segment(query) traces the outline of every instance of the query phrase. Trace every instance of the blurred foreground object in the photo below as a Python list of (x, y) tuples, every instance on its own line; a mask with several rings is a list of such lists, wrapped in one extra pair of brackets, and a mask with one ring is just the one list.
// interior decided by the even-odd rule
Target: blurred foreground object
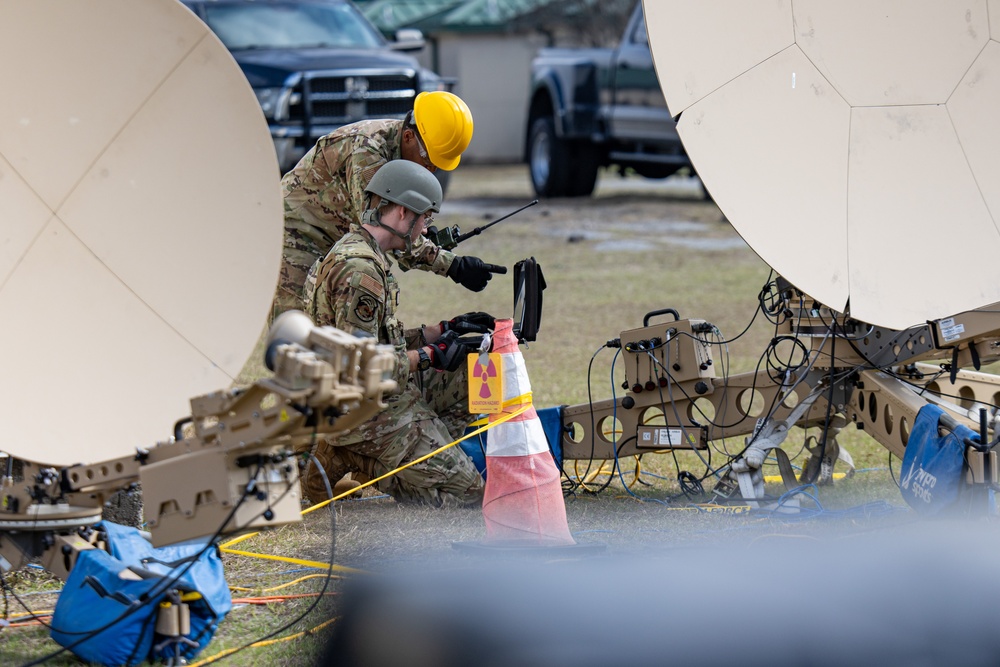
[[(1000, 547), (1000, 538), (977, 523), (945, 525), (939, 523), (809, 540), (757, 535), (734, 558), (732, 534), (723, 542), (671, 548), (663, 544), (645, 556), (581, 560), (490, 562), (480, 566), (429, 572), (427, 563), (419, 571), (375, 578), (353, 578), (346, 583), (343, 611), (321, 664), (382, 666), (441, 667), (518, 665), (524, 667), (600, 667), (623, 664), (692, 664), (727, 667), (737, 660), (748, 667), (796, 666), (837, 667), (848, 664), (993, 666), (1000, 649), (993, 611), (1000, 588), (1000, 577), (994, 569), (970, 564), (990, 563)], [(745, 613), (731, 619), (719, 619), (719, 601), (746, 600)], [(812, 582), (813, 593), (803, 600), (777, 593)], [(602, 583), (597, 603), (592, 582)], [(836, 582), (816, 573), (836, 573)]]

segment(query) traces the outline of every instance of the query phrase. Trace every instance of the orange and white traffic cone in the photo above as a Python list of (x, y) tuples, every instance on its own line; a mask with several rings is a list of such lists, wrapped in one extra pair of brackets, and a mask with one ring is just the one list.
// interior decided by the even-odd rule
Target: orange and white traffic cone
[[(526, 411), (490, 429), (486, 446), (486, 481), (482, 511), (488, 532), (484, 545), (507, 546), (566, 546), (575, 544), (568, 527), (559, 471), (556, 466), (541, 424), (534, 407), (529, 407)], [(492, 349), (502, 357), (504, 413), (511, 413), (531, 402), (531, 389), (523, 358), (512, 330), (513, 320), (496, 320)], [(490, 415), (491, 424), (503, 417), (503, 413)]]

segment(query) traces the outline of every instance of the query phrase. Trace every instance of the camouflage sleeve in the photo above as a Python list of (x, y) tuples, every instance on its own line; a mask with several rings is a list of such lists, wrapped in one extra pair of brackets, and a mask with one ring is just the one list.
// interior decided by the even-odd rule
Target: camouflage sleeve
[(455, 254), (439, 247), (430, 242), (426, 237), (420, 236), (414, 244), (412, 254), (397, 253), (396, 260), (401, 269), (405, 271), (414, 268), (432, 272), (442, 276), (446, 275), (455, 258)]
[(408, 350), (415, 350), (423, 346), (428, 344), (422, 332), (423, 327), (418, 328), (404, 330), (404, 336)]
[(352, 152), (345, 164), (347, 187), (353, 210), (358, 218), (354, 221), (360, 225), (362, 215), (366, 208), (365, 204), (366, 196), (365, 189), (376, 172), (387, 162), (387, 158), (373, 145), (365, 145)]

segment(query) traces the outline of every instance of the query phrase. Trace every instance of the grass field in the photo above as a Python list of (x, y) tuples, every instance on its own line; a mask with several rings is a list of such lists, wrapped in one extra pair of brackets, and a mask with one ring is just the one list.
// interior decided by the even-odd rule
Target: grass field
[[(712, 202), (702, 200), (697, 186), (685, 181), (653, 183), (603, 174), (594, 198), (580, 201), (544, 201), (463, 244), (457, 251), (508, 266), (531, 255), (541, 264), (547, 281), (540, 339), (523, 349), (536, 407), (576, 404), (612, 396), (611, 374), (620, 382), (623, 369), (613, 370), (613, 353), (601, 346), (624, 331), (639, 327), (646, 313), (666, 307), (714, 323), (728, 339), (748, 331), (716, 356), (731, 374), (753, 370), (773, 333), (764, 318), (754, 318), (758, 294), (770, 276), (769, 267), (746, 246)], [(646, 455), (638, 468), (634, 460), (623, 462), (621, 478), (595, 477), (588, 488), (608, 487), (595, 495), (581, 489), (566, 500), (569, 526), (578, 540), (605, 543), (609, 554), (661, 553), (683, 545), (721, 543), (736, 550), (765, 535), (809, 535), (815, 539), (887, 528), (914, 521), (899, 498), (886, 449), (851, 428), (842, 437), (860, 472), (831, 486), (810, 490), (809, 511), (795, 520), (763, 514), (725, 515), (687, 511), (677, 496), (679, 469), (702, 477), (706, 466), (694, 454)], [(252, 552), (339, 564), (375, 573), (404, 566), (431, 569), (469, 566), (469, 556), (452, 548), (452, 542), (483, 538), (483, 523), (479, 510), (434, 510), (400, 506), (370, 490), (364, 499), (339, 503), (333, 517), (328, 509), (312, 513), (303, 522), (260, 535), (238, 546)], [(315, 571), (287, 563), (225, 555), (226, 575), (236, 597), (246, 599), (228, 616), (202, 658), (250, 643), (293, 621), (311, 606), (325, 583), (322, 578), (298, 579)], [(532, 196), (524, 167), (463, 166), (453, 177), (439, 224), (458, 224), (466, 232), (529, 202)], [(485, 310), (499, 317), (512, 314), (511, 275), (496, 277), (485, 292), (473, 295), (448, 280), (417, 271), (399, 274), (402, 293), (399, 317), (409, 326), (439, 321), (470, 310)], [(312, 665), (319, 659), (323, 630), (305, 637), (245, 650), (222, 662), (241, 665)], [(56, 649), (44, 626), (0, 628), (0, 664), (27, 664)], [(34, 569), (8, 575), (7, 582), (32, 610), (52, 609), (59, 584)], [(318, 627), (336, 615), (342, 580), (334, 579), (317, 607), (280, 636)], [(802, 465), (804, 434), (793, 432), (785, 445), (795, 464)], [(10, 594), (4, 600), (11, 613), (25, 612)], [(259, 363), (250, 363), (245, 377), (263, 374)], [(50, 661), (55, 665), (77, 664), (65, 654)], [(570, 476), (588, 467), (582, 464), (565, 470)], [(739, 439), (718, 446), (739, 449)], [(265, 604), (259, 598), (284, 595)]]

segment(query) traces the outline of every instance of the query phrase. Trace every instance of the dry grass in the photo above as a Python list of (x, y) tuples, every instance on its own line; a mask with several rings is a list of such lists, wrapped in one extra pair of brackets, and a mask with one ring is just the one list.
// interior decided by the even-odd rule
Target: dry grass
[[(459, 250), (505, 266), (533, 255), (543, 268), (548, 285), (539, 340), (523, 350), (537, 407), (587, 402), (588, 384), (595, 400), (610, 397), (611, 352), (598, 353), (590, 378), (587, 365), (604, 342), (642, 324), (645, 313), (670, 306), (683, 316), (709, 320), (730, 338), (741, 332), (752, 318), (769, 269), (739, 238), (712, 203), (701, 200), (697, 185), (620, 179), (604, 174), (593, 200), (545, 201), (460, 246)], [(864, 531), (910, 520), (907, 514), (886, 507), (902, 504), (889, 472), (887, 452), (864, 435), (852, 432), (843, 437), (859, 468), (876, 468), (815, 492), (825, 513), (799, 522), (765, 515), (726, 516), (681, 510), (683, 503), (664, 502), (678, 493), (677, 468), (701, 475), (705, 466), (692, 454), (646, 456), (642, 462), (643, 482), (625, 486), (616, 477), (601, 494), (577, 493), (566, 500), (569, 525), (579, 540), (604, 543), (609, 554), (655, 553), (682, 545), (704, 543), (745, 544), (762, 536)], [(261, 535), (239, 546), (255, 552), (325, 561), (332, 556), (336, 563), (375, 572), (403, 567), (436, 569), (470, 564), (469, 555), (452, 548), (452, 542), (482, 539), (485, 532), (479, 510), (438, 510), (401, 506), (370, 493), (367, 499), (338, 503), (332, 532), (329, 510), (309, 514), (303, 522)], [(525, 167), (465, 166), (454, 175), (439, 224), (458, 224), (466, 232), (526, 203), (532, 198)], [(439, 277), (413, 270), (399, 275), (402, 292), (400, 318), (409, 325), (432, 322), (471, 310), (486, 310), (499, 317), (512, 312), (511, 275), (496, 277), (485, 292), (475, 295)], [(307, 600), (259, 607), (243, 606), (232, 612), (203, 656), (247, 643), (294, 619), (311, 603)], [(263, 589), (300, 577), (295, 566), (226, 555), (229, 584)], [(322, 640), (313, 637), (244, 652), (226, 663), (244, 665), (310, 665), (317, 660)], [(1, 663), (18, 664), (54, 649), (43, 629), (0, 632)], [(728, 349), (731, 373), (752, 370), (772, 334), (761, 319)], [(292, 629), (315, 627), (338, 609), (334, 596)], [(295, 592), (319, 591), (321, 579), (296, 584)], [(40, 581), (17, 579), (16, 590), (40, 590)], [(792, 434), (787, 445), (792, 455), (801, 449), (802, 434)], [(244, 372), (247, 379), (264, 373), (253, 361)], [(634, 461), (623, 464), (625, 481), (632, 481)], [(590, 487), (599, 487), (608, 478), (599, 476)], [(339, 591), (343, 583), (334, 579), (330, 590)], [(59, 658), (51, 664), (72, 664), (72, 660)]]

